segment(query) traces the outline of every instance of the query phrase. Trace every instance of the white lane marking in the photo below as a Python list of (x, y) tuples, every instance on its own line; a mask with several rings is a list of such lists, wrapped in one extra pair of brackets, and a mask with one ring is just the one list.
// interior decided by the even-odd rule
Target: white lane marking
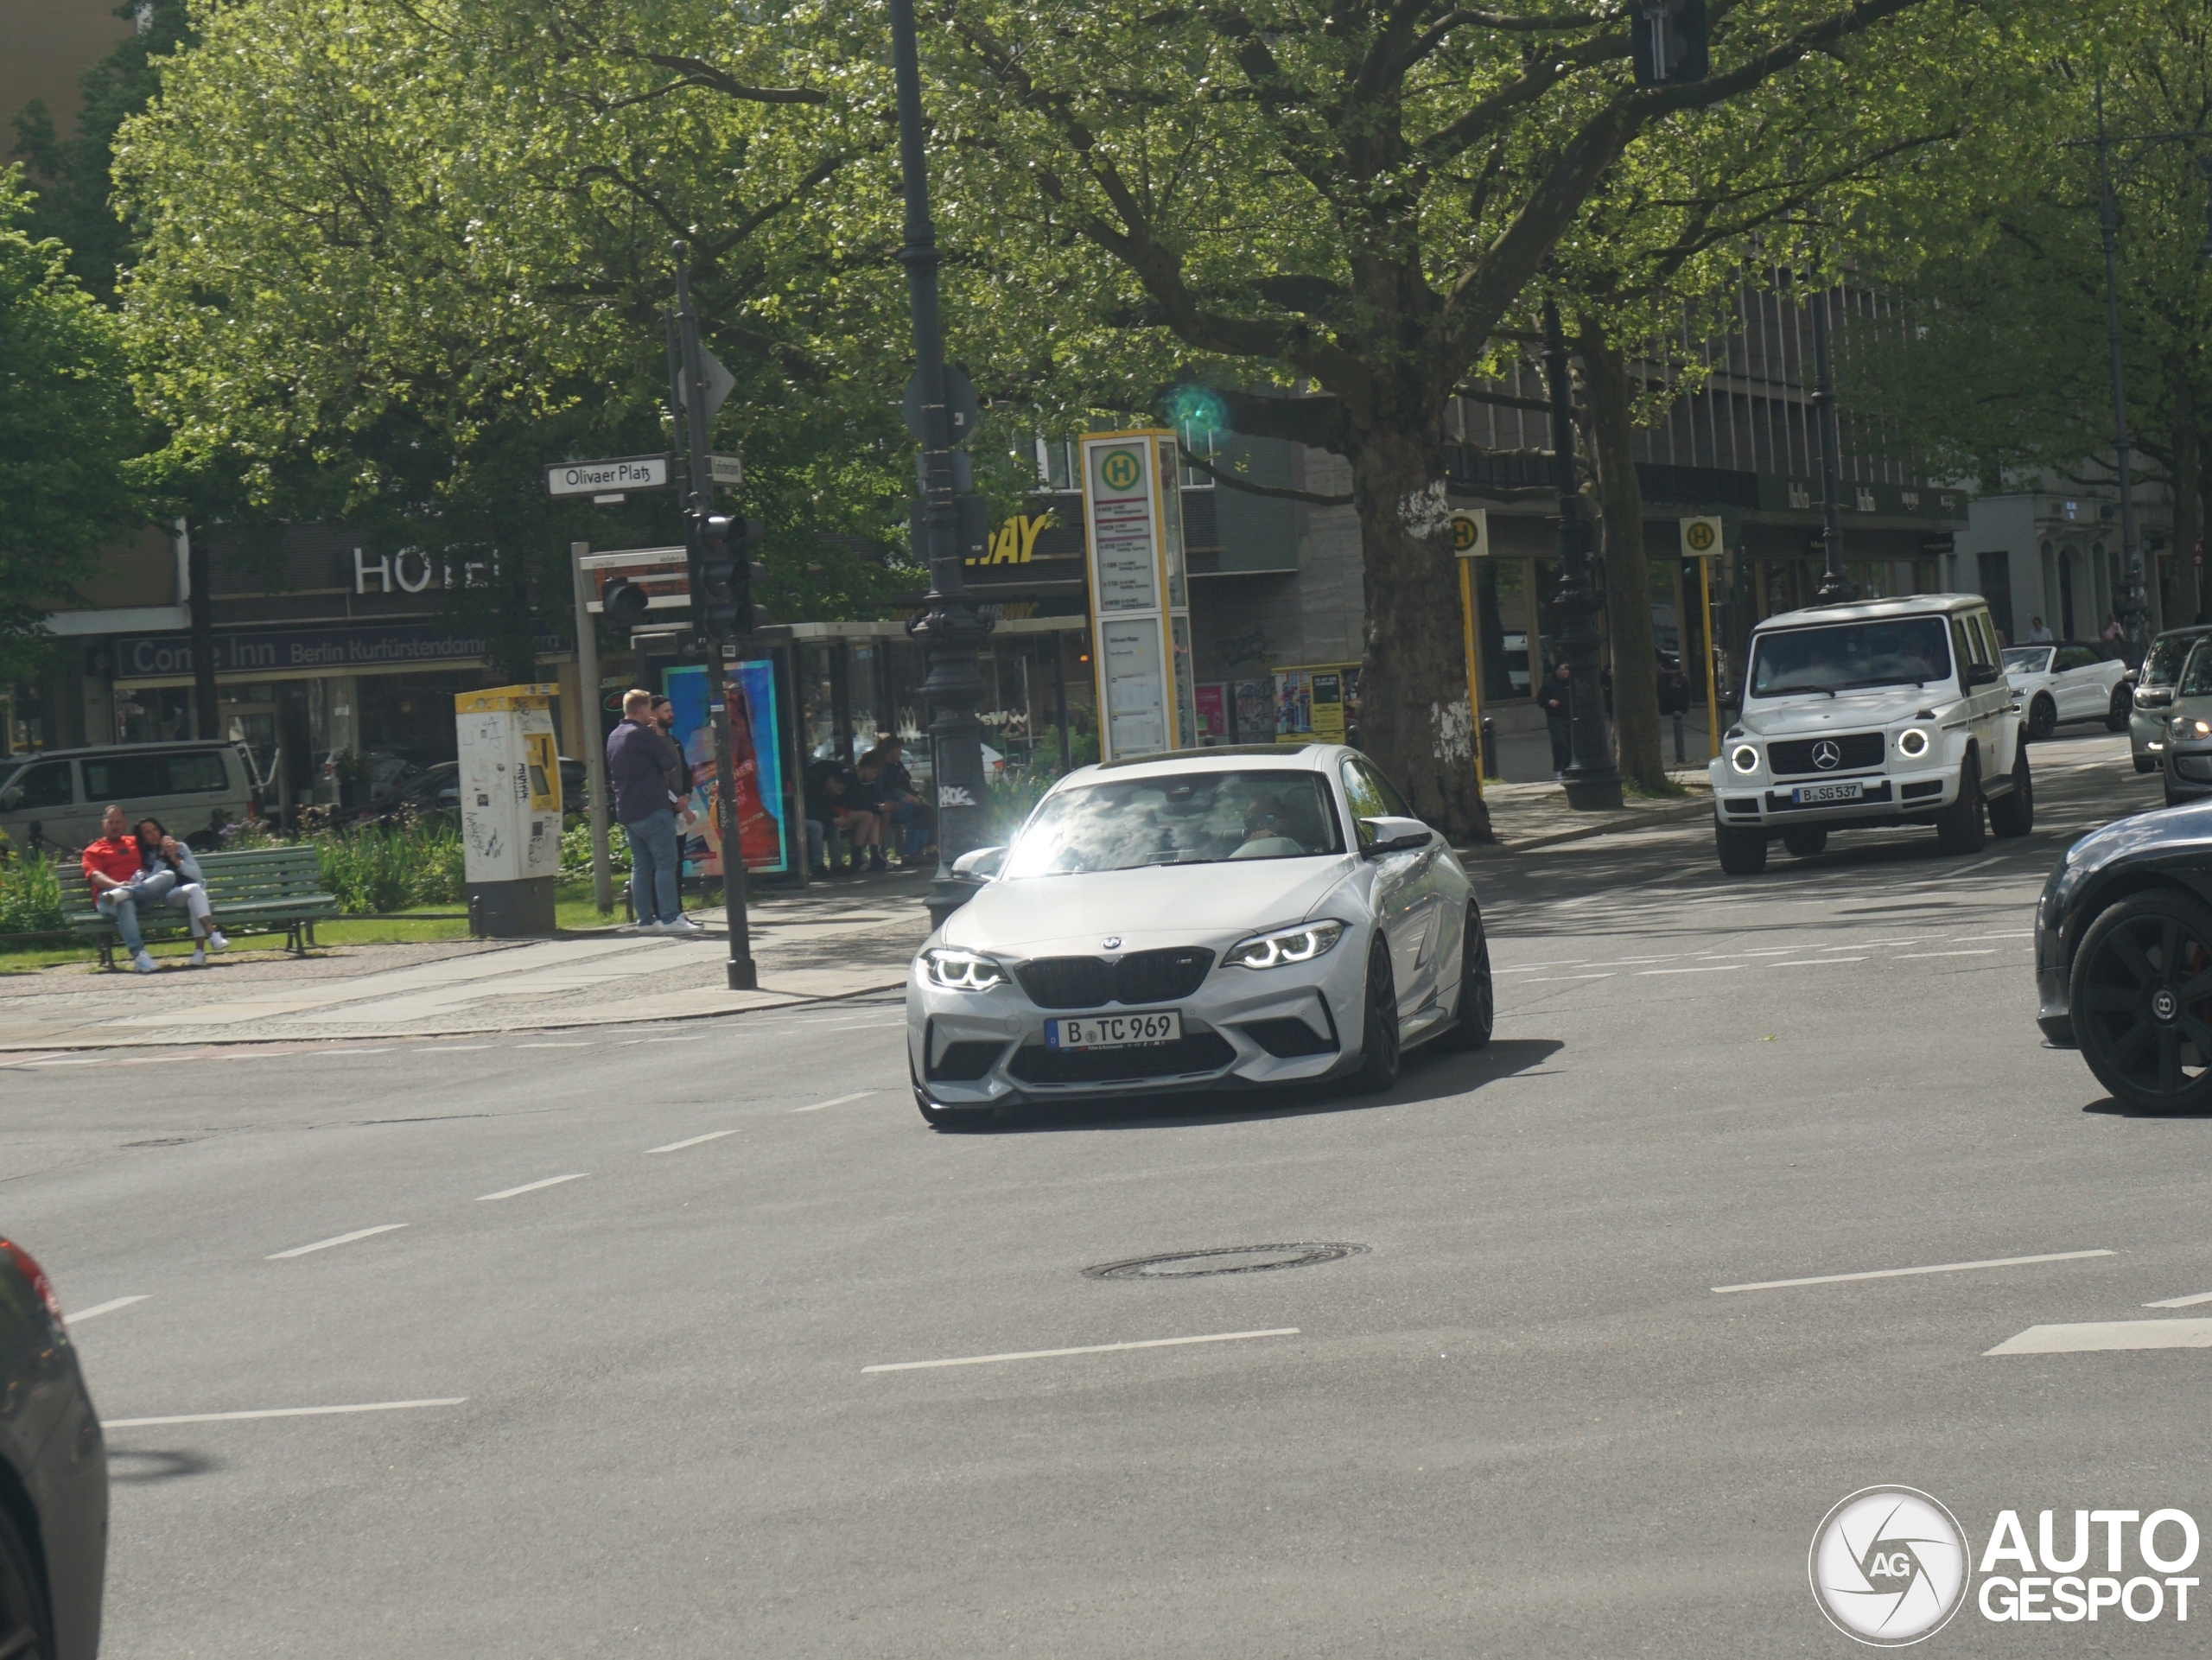
[(1936, 958), (1996, 954), (1995, 948), (1981, 948), (1972, 950), (1904, 953), (1897, 954), (1894, 960), (1921, 960)]
[(2113, 1256), (2118, 1253), (2111, 1250), (2099, 1249), (1816, 1276), (1711, 1288), (1717, 1295), (1739, 1292), (1960, 1271)]
[(737, 1133), (737, 1129), (729, 1129), (709, 1133), (646, 1150), (648, 1155), (668, 1153), (699, 1145)]
[(370, 1403), (157, 1416), (102, 1421), (103, 1429), (404, 1410), (462, 1404), (467, 1397), (443, 1397)]
[(1649, 976), (1726, 971), (1741, 968), (1747, 965), (1740, 963), (1670, 969), (1643, 970), (1637, 972), (1642, 976)]
[(906, 1023), (902, 1019), (886, 1021), (882, 1021), (858, 1023), (828, 1026), (823, 1029), (830, 1032), (835, 1032), (868, 1029), (888, 1029), (902, 1027)]
[(1300, 1328), (1276, 1328), (1269, 1329), (1073, 1347), (866, 1366), (861, 1369), (863, 1374), (970, 1365), (1182, 1345), (1242, 1340), (1300, 1334)]
[(417, 1048), (410, 1052), (420, 1054), (450, 1053), (483, 1050), (494, 1046), (488, 1044), (469, 1044)]
[(48, 1052), (41, 1053), (37, 1053), (11, 1058), (0, 1065), (10, 1067), (29, 1065), (62, 1056), (68, 1052)]
[(2140, 1306), (2150, 1308), (2176, 1308), (2196, 1306), (2212, 1301), (2212, 1291), (2145, 1303)]
[(66, 1324), (73, 1326), (84, 1321), (124, 1307), (148, 1300), (146, 1294), (121, 1297), (66, 1315)]
[(1579, 982), (1616, 976), (1610, 971), (1562, 976), (1539, 976), (1525, 983), (1549, 983)]
[(855, 1101), (877, 1093), (874, 1091), (862, 1091), (791, 1110), (795, 1113), (813, 1112)]
[(518, 1049), (563, 1049), (592, 1046), (590, 1043), (583, 1041), (571, 1042), (545, 1042), (523, 1043), (513, 1046)]
[(282, 1260), (296, 1257), (404, 1227), (406, 1224), (391, 1224), (366, 1228), (268, 1256), (264, 1260)]
[(2155, 1320), (2034, 1326), (1986, 1352), (1985, 1357), (2171, 1348), (2212, 1348), (2212, 1319), (2184, 1320)]
[(1967, 936), (1950, 937), (1955, 943), (1967, 943), (1998, 939), (2032, 938), (2034, 931), (2014, 931), (2011, 932)]
[(1519, 973), (1534, 971), (1538, 969), (1563, 966), (1580, 966), (1590, 959), (1563, 959), (1558, 961), (1494, 968), (1493, 974)]
[(575, 1173), (545, 1179), (489, 1194), (480, 1196), (477, 1202), (486, 1202), (503, 1199), (580, 1179), (585, 1179), (588, 1173)]
[(95, 1057), (67, 1058), (23, 1063), (23, 1066), (42, 1068), (59, 1066), (95, 1065), (99, 1063), (106, 1057), (94, 1056)]
[(679, 1037), (656, 1037), (622, 1040), (623, 1046), (631, 1046), (641, 1044), (684, 1043), (707, 1040), (709, 1034), (693, 1036)]
[(1869, 960), (1863, 957), (1826, 957), (1764, 964), (1760, 966), (1776, 968), (1857, 964)]
[(1944, 881), (2001, 862), (2005, 855), (1999, 854), (1947, 873), (1945, 877), (1939, 880), (1938, 885)]

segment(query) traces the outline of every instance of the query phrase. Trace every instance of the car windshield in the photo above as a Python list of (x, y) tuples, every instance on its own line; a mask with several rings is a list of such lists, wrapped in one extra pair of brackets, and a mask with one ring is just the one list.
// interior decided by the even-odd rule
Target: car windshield
[(1947, 631), (1942, 616), (1913, 617), (1783, 630), (1758, 637), (1750, 676), (1751, 696), (1765, 697), (1902, 684), (1923, 684), (1947, 680), (1952, 673)]
[(2148, 686), (2164, 686), (2177, 684), (2183, 665), (2189, 658), (2191, 648), (2201, 636), (2167, 636), (2154, 641), (2145, 660), (2139, 684)]
[(2039, 673), (2048, 670), (2054, 649), (2047, 646), (2009, 647), (2002, 654), (2002, 668), (2006, 672)]
[(1280, 770), (1189, 773), (1103, 781), (1058, 792), (1044, 801), (1020, 832), (1001, 872), (1006, 879), (1084, 874), (1153, 866), (1327, 855), (1344, 851), (1341, 825), (1325, 781), (1319, 773)]
[(2206, 649), (2207, 642), (2200, 641), (2190, 652), (2177, 684), (2177, 695), (2186, 696), (2212, 695), (2212, 650)]

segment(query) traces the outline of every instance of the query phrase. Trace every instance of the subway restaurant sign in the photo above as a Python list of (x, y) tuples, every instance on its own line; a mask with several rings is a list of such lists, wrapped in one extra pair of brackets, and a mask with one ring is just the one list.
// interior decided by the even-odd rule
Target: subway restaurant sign
[(1051, 512), (1034, 515), (1014, 514), (991, 533), (984, 554), (965, 560), (967, 566), (993, 566), (1007, 564), (1027, 564), (1032, 563), (1039, 537), (1054, 522)]
[(1198, 729), (1175, 434), (1166, 429), (1141, 430), (1089, 436), (1081, 442), (1087, 579), (1091, 607), (1103, 761), (1198, 747)]

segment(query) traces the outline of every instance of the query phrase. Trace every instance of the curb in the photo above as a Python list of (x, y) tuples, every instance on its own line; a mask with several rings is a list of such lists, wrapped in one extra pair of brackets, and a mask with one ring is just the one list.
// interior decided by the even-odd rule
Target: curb
[(1619, 814), (1558, 832), (1513, 840), (1502, 839), (1491, 845), (1500, 852), (1528, 852), (1626, 830), (1681, 822), (1701, 817), (1710, 817), (1713, 810), (1710, 798), (1694, 798), (1669, 806)]

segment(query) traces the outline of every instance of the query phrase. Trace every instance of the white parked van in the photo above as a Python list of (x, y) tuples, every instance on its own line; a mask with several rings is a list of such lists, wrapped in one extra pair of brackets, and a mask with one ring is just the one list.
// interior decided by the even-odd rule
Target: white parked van
[(253, 770), (243, 746), (217, 741), (118, 746), (44, 753), (0, 759), (0, 827), (19, 851), (36, 845), (73, 853), (99, 836), (100, 816), (107, 804), (120, 804), (132, 820), (150, 815), (198, 850), (213, 847), (219, 825), (247, 817), (253, 794)]

